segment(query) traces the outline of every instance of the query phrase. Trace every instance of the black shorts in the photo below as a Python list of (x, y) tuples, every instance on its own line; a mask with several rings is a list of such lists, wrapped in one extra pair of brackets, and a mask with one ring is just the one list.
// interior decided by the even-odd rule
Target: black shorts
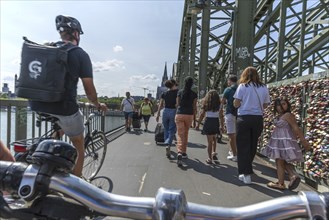
[(142, 115), (142, 117), (144, 121), (145, 122), (149, 122), (149, 120), (151, 116), (152, 115)]
[(202, 133), (206, 135), (211, 135), (220, 134), (219, 125), (219, 118), (210, 118), (206, 117), (205, 119), (203, 128)]

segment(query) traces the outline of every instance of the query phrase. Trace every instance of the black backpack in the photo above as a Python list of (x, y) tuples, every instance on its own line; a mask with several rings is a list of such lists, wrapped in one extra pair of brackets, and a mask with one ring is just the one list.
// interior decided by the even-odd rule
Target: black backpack
[(19, 97), (28, 99), (33, 101), (54, 102), (62, 101), (65, 93), (65, 84), (67, 69), (68, 52), (73, 49), (77, 48), (79, 47), (69, 43), (60, 42), (49, 45), (41, 45), (28, 40), (26, 37), (23, 37), (24, 41), (21, 56), (21, 65), (20, 74), (16, 88), (16, 95)]
[[(232, 104), (232, 115), (237, 116), (238, 108), (235, 108)], [(230, 89), (231, 94), (229, 94), (233, 97), (237, 89), (236, 87), (231, 87), (231, 91)]]

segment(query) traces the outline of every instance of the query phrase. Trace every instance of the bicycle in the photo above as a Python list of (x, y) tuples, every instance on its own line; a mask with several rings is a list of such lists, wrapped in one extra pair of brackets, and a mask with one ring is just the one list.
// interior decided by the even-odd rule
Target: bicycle
[[(91, 124), (93, 120), (97, 115), (94, 113), (90, 113), (84, 124), (85, 128), (85, 132), (84, 145), (85, 151), (83, 168), (82, 173), (84, 179), (89, 182), (96, 181), (95, 178), (102, 166), (104, 162), (107, 151), (107, 147), (108, 141), (104, 132), (95, 129), (91, 131)], [(38, 113), (37, 117), (36, 126), (40, 127), (42, 122), (50, 122), (51, 128), (38, 138), (27, 139), (13, 142), (14, 149), (15, 153), (15, 157), (16, 161), (29, 163), (29, 156), (31, 156), (40, 142), (47, 139), (55, 139), (60, 140), (62, 137), (60, 130), (60, 126), (56, 122), (59, 120), (55, 117), (47, 114), (42, 113)], [(108, 189), (111, 190), (111, 187)]]
[(104, 162), (107, 151), (107, 147), (108, 141), (104, 132), (96, 130), (96, 129), (92, 131), (91, 130), (90, 124), (92, 120), (96, 115), (95, 113), (91, 113), (85, 123), (85, 127), (87, 128), (87, 132), (85, 136), (85, 150), (83, 170), (82, 171), (84, 178), (91, 179), (95, 177), (97, 177), (96, 176), (100, 170)]

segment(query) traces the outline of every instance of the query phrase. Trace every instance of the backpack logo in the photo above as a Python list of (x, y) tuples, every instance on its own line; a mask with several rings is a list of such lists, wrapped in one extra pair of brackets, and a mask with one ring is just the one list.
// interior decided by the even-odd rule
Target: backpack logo
[(42, 66), (41, 68), (42, 63), (40, 61), (36, 60), (33, 61), (28, 64), (29, 74), (30, 78), (35, 79), (37, 79), (38, 76), (40, 76), (40, 74), (42, 71)]

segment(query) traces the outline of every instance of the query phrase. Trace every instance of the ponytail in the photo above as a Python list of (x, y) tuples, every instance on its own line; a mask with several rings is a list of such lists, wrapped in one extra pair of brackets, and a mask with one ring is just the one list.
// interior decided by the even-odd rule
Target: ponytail
[(182, 95), (182, 99), (185, 98), (189, 98), (192, 92), (192, 87), (194, 82), (192, 77), (186, 77), (184, 81), (184, 86)]

